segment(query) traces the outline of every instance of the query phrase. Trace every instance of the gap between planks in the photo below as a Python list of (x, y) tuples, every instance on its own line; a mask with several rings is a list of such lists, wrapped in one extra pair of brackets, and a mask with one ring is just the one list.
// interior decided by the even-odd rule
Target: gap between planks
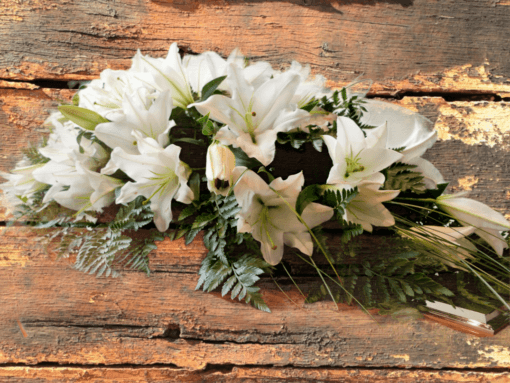
[(161, 365), (148, 367), (128, 366), (101, 367), (48, 365), (31, 367), (25, 366), (0, 366), (0, 379), (5, 377), (9, 381), (37, 381), (37, 383), (90, 381), (99, 382), (138, 382), (142, 381), (151, 382), (180, 382), (213, 381), (217, 383), (225, 382), (257, 382), (264, 383), (291, 382), (330, 382), (359, 383), (363, 382), (380, 383), (480, 383), (484, 382), (499, 383), (507, 383), (510, 376), (509, 372), (493, 371), (409, 369), (404, 370), (400, 369), (341, 368), (337, 369), (300, 368), (263, 366), (259, 367), (226, 365), (211, 365), (201, 370), (188, 370)]
[[(447, 91), (441, 92), (419, 91), (395, 90), (389, 94), (386, 92), (369, 92), (366, 98), (380, 98), (390, 100), (401, 100), (407, 97), (442, 97), (446, 102), (465, 101), (486, 101), (495, 102), (510, 101), (510, 97), (503, 97), (493, 92), (477, 92), (473, 91), (461, 92), (451, 92)], [(78, 89), (71, 89), (68, 85), (68, 81), (55, 80), (51, 79), (27, 80), (16, 80), (0, 78), (0, 89), (17, 89), (34, 90), (43, 88), (46, 89), (52, 89), (76, 91)], [(88, 81), (87, 79), (73, 81), (73, 82)]]

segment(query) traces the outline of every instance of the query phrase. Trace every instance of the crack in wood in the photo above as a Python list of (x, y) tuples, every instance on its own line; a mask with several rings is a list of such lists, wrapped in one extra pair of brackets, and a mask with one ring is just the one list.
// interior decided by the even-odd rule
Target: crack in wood
[[(19, 367), (27, 367), (35, 369), (56, 368), (62, 368), (102, 369), (109, 370), (123, 369), (130, 370), (135, 369), (152, 370), (172, 368), (178, 371), (190, 371), (190, 368), (183, 368), (171, 363), (160, 363), (148, 365), (120, 364), (76, 364), (70, 363), (62, 364), (55, 362), (41, 362), (36, 364), (18, 363), (10, 363), (0, 364), (0, 369), (4, 368)], [(426, 373), (449, 372), (476, 373), (501, 373), (510, 372), (510, 368), (464, 368), (446, 367), (434, 369), (430, 368), (410, 367), (404, 368), (379, 366), (381, 367), (348, 366), (340, 367), (329, 366), (325, 369), (333, 371), (347, 371), (351, 370), (362, 371), (383, 371), (387, 372), (398, 371), (416, 371)], [(277, 369), (282, 370), (288, 368), (297, 368), (301, 370), (317, 370), (317, 367), (312, 367), (290, 364), (283, 366), (271, 364), (243, 364), (242, 366), (230, 363), (220, 364), (207, 364), (205, 368), (200, 369), (201, 372), (218, 372), (227, 374), (232, 372), (236, 368), (241, 367), (248, 370), (273, 369)]]
[[(446, 102), (469, 101), (482, 101), (501, 102), (510, 101), (510, 97), (503, 97), (492, 92), (479, 91), (463, 92), (432, 92), (404, 91), (397, 90), (389, 95), (385, 92), (381, 94), (377, 92), (369, 93), (366, 98), (380, 98), (390, 100), (401, 100), (407, 97), (420, 97), (424, 98), (433, 97), (442, 97)], [(0, 89), (10, 89), (14, 87), (7, 83), (23, 85), (40, 88), (52, 89), (69, 90), (73, 91), (75, 89), (70, 89), (68, 81), (57, 80), (53, 79), (23, 80), (19, 80), (4, 78), (0, 78)], [(72, 81), (74, 82), (83, 81), (88, 81), (89, 79)], [(8, 84), (2, 84), (2, 81)]]

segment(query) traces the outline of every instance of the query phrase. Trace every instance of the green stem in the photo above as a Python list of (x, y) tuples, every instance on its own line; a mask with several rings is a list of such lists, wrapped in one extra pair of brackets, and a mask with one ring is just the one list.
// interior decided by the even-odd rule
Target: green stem
[(271, 278), (272, 278), (274, 283), (287, 298), (288, 300), (298, 307), (300, 306), (293, 300), (289, 297), (276, 281), (275, 279), (271, 274)]
[[(365, 309), (363, 305), (342, 285), (338, 282), (332, 277), (328, 274), (318, 268), (317, 270), (319, 274), (323, 274), (330, 279), (345, 291), (360, 307), (364, 312), (368, 315), (377, 323), (377, 322), (367, 309)], [(298, 257), (306, 263), (313, 266), (313, 264), (299, 254), (295, 253)]]
[(294, 280), (289, 272), (285, 266), (283, 262), (281, 264), (285, 271), (289, 277), (290, 279), (296, 287), (303, 297), (305, 297), (305, 295), (299, 287), (297, 283)]
[(307, 224), (302, 217), (295, 209), (279, 192), (272, 188), (270, 189), (277, 194), (291, 210), (296, 216), (299, 220), (306, 228), (314, 240), (325, 257), (334, 271), (338, 279), (343, 286), (343, 282), (340, 276), (339, 276), (326, 251), (311, 229)]
[[(411, 198), (401, 197), (397, 197), (393, 200), (409, 201), (413, 201), (430, 202), (436, 202), (436, 199), (428, 198)], [(414, 204), (413, 206), (415, 206)]]
[[(339, 310), (339, 308), (335, 299), (330, 289), (328, 284), (326, 282), (321, 272), (318, 272), (319, 275), (330, 296), (335, 304), (337, 310)], [(320, 270), (314, 261), (312, 257), (310, 257), (310, 259), (313, 264), (313, 265), (317, 271), (321, 271)], [(336, 270), (335, 271), (336, 273)]]

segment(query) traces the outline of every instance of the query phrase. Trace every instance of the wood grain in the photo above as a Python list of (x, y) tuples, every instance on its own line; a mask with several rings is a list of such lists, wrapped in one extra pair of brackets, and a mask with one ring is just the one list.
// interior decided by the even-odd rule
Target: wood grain
[(204, 371), (191, 371), (175, 368), (164, 367), (144, 368), (90, 368), (66, 367), (46, 367), (42, 368), (22, 367), (2, 367), (0, 371), (0, 378), (3, 383), (55, 383), (64, 381), (70, 383), (78, 382), (105, 383), (163, 382), (167, 383), (202, 382), (228, 383), (241, 381), (245, 383), (316, 382), (331, 383), (335, 382), (350, 383), (489, 383), (507, 383), (510, 378), (509, 372), (419, 371), (410, 371), (390, 369), (383, 370), (343, 369), (333, 369), (265, 368), (234, 367), (230, 368), (211, 368)]
[[(357, 0), (287, 0), (277, 1), (189, 0), (2, 0), (0, 18), (0, 170), (7, 171), (21, 158), (21, 150), (29, 141), (37, 143), (45, 130), (42, 124), (50, 111), (72, 96), (64, 81), (95, 79), (104, 68), (126, 69), (137, 48), (156, 57), (164, 56), (170, 44), (176, 41), (184, 52), (197, 53), (210, 49), (225, 57), (237, 46), (253, 60), (266, 60), (280, 70), (294, 60), (310, 64), (314, 73), (324, 74), (332, 87), (344, 85), (361, 75), (374, 80), (371, 96), (406, 96), (399, 103), (432, 118), (441, 140), (426, 155), (451, 182), (450, 191), (470, 191), (472, 196), (510, 217), (510, 121), (508, 99), (510, 95), (510, 51), (505, 48), (510, 30), (509, 1)], [(73, 270), (69, 259), (58, 260), (38, 234), (23, 227), (0, 228), (0, 381), (13, 382), (160, 382), (240, 382), (502, 382), (510, 382), (510, 328), (492, 338), (479, 339), (424, 320), (375, 316), (376, 322), (356, 308), (341, 305), (338, 311), (330, 301), (306, 306), (301, 296), (287, 284), (280, 285), (294, 302), (290, 302), (269, 279), (262, 282), (272, 314), (266, 314), (217, 294), (195, 292), (196, 272), (206, 251), (199, 239), (186, 248), (182, 241), (161, 243), (151, 255), (151, 276), (124, 270), (118, 279), (96, 278)], [(361, 247), (368, 255), (381, 250), (363, 236)], [(290, 266), (299, 272), (304, 265), (291, 261)], [(0, 221), (6, 219), (0, 201)]]
[(84, 79), (96, 77), (104, 68), (127, 68), (137, 48), (154, 56), (163, 56), (172, 42), (176, 41), (187, 52), (215, 51), (226, 57), (236, 46), (253, 60), (267, 60), (277, 67), (285, 67), (293, 60), (310, 63), (314, 71), (323, 74), (335, 84), (345, 84), (362, 75), (375, 81), (374, 92), (388, 94), (411, 92), (429, 92), (492, 93), (505, 97), (509, 95), (510, 53), (505, 47), (510, 27), (510, 13), (506, 2), (492, 1), (370, 0), (297, 0), (273, 1), (249, 0), (242, 1), (222, 0), (128, 0), (120, 2), (112, 0), (96, 0), (92, 7), (89, 0), (3, 0), (3, 10), (0, 14), (0, 78), (20, 80), (45, 79)]
[[(198, 264), (202, 256), (201, 245), (198, 241), (195, 250), (184, 247), (182, 242), (163, 241), (158, 247), (159, 258), (174, 259), (176, 267), (152, 273), (149, 277), (141, 273), (124, 271), (120, 278), (98, 278), (75, 271), (65, 259), (55, 262), (55, 255), (45, 246), (40, 234), (29, 229), (12, 227), (1, 229), (0, 278), (2, 317), (0, 325), (0, 363), (29, 364), (50, 363), (96, 365), (113, 365), (122, 364), (147, 365), (162, 364), (197, 370), (216, 365), (295, 367), (343, 367), (440, 368), (510, 368), (510, 329), (504, 330), (495, 338), (476, 338), (424, 320), (374, 316), (374, 320), (357, 308), (341, 305), (338, 311), (330, 301), (305, 306), (302, 296), (291, 286), (281, 285), (291, 301), (269, 281), (263, 283), (264, 296), (273, 312), (264, 313), (217, 293), (207, 294), (194, 291), (197, 277), (193, 271), (180, 268), (176, 260), (188, 257), (190, 263)], [(19, 325), (18, 319), (26, 334), (26, 338)]]

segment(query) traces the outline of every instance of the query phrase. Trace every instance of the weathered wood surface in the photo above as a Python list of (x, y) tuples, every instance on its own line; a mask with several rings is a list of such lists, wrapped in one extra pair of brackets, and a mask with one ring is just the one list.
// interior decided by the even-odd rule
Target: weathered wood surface
[[(345, 85), (360, 75), (374, 80), (371, 96), (409, 96), (395, 102), (417, 110), (433, 120), (441, 140), (426, 155), (451, 182), (451, 191), (471, 190), (471, 196), (510, 217), (510, 105), (510, 51), (505, 48), (510, 30), (509, 0), (464, 1), (402, 0), (285, 0), (281, 1), (183, 0), (2, 0), (0, 12), (0, 171), (8, 171), (21, 157), (21, 150), (29, 141), (38, 143), (46, 116), (62, 101), (72, 97), (64, 81), (94, 79), (104, 68), (127, 69), (137, 48), (154, 56), (164, 56), (172, 41), (189, 53), (213, 50), (224, 56), (237, 46), (253, 60), (266, 60), (283, 69), (293, 60), (311, 64), (313, 72), (325, 75), (333, 86)], [(205, 250), (199, 240), (186, 248), (182, 242), (164, 242), (151, 256), (152, 276), (126, 271), (117, 279), (100, 279), (74, 271), (69, 260), (54, 261), (55, 256), (32, 232), (22, 228), (0, 229), (0, 381), (15, 382), (91, 381), (96, 382), (176, 381), (315, 382), (510, 382), (510, 328), (492, 338), (479, 339), (423, 320), (376, 317), (378, 324), (357, 309), (344, 306), (338, 312), (330, 302), (304, 306), (302, 297), (289, 285), (280, 285), (295, 303), (290, 302), (269, 280), (264, 280), (265, 295), (274, 313), (266, 314), (217, 294), (195, 293), (196, 273)], [(6, 219), (0, 201), (0, 221)]]
[(314, 71), (324, 74), (335, 84), (346, 83), (362, 74), (375, 81), (374, 92), (389, 94), (412, 92), (492, 93), (506, 98), (510, 93), (510, 52), (505, 48), (510, 30), (510, 2), (499, 0), (440, 1), (422, 0), (289, 0), (284, 1), (178, 0), (97, 0), (92, 3), (88, 0), (3, 0), (0, 22), (0, 79), (11, 80), (56, 79), (64, 80), (94, 78), (106, 67), (125, 68), (130, 65), (130, 59), (138, 48), (155, 56), (163, 56), (171, 42), (177, 42), (190, 53), (214, 50), (225, 56), (235, 47), (240, 47), (246, 55), (256, 60), (266, 60), (277, 66), (286, 66), (294, 59), (311, 64)]
[(120, 278), (98, 278), (75, 271), (66, 259), (55, 261), (55, 256), (41, 240), (41, 233), (35, 233), (29, 229), (12, 227), (1, 230), (2, 249), (0, 255), (0, 306), (2, 310), (0, 353), (0, 364), (19, 364), (36, 365), (42, 363), (90, 365), (167, 365), (195, 370), (224, 365), (263, 367), (363, 367), (469, 369), (483, 368), (510, 369), (510, 329), (506, 329), (493, 338), (476, 338), (427, 321), (376, 316), (372, 319), (359, 309), (342, 305), (338, 311), (332, 302), (322, 302), (306, 306), (296, 289), (287, 285), (281, 285), (293, 302), (278, 290), (270, 279), (264, 283), (264, 296), (273, 312), (264, 313), (217, 293), (207, 294), (194, 291), (197, 278), (196, 273), (205, 250), (199, 240), (186, 248), (182, 241), (163, 241), (155, 252), (155, 259), (167, 261), (165, 270), (160, 269), (148, 276), (141, 273), (124, 271)]
[(507, 383), (510, 379), (510, 374), (493, 372), (423, 371), (410, 371), (390, 369), (386, 370), (334, 369), (322, 369), (256, 368), (236, 367), (224, 369), (209, 369), (205, 371), (185, 371), (181, 369), (164, 367), (146, 368), (94, 368), (60, 367), (39, 368), (23, 367), (0, 368), (0, 378), (3, 383), (53, 383), (65, 381), (71, 383), (77, 382), (106, 383), (162, 382), (166, 383), (203, 382), (228, 383), (241, 381), (245, 383), (314, 382), (330, 383), (334, 382), (351, 383), (477, 383), (485, 382), (490, 383)]

